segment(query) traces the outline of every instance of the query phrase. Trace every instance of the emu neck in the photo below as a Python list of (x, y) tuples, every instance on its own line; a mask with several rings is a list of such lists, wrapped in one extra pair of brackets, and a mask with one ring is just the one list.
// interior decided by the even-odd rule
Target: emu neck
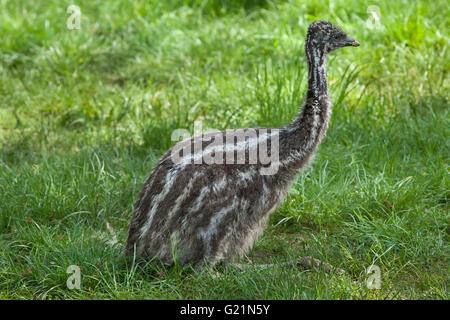
[(329, 118), (331, 114), (331, 106), (328, 95), (326, 72), (326, 53), (319, 48), (307, 44), (305, 47), (308, 65), (308, 88), (305, 102), (297, 117), (291, 124), (287, 126), (287, 132), (285, 144), (288, 148), (285, 153), (286, 157), (286, 164), (297, 169), (305, 167), (310, 159), (316, 151), (319, 144), (324, 136), (328, 126)]
[(307, 59), (308, 67), (308, 81), (307, 102), (305, 107), (308, 107), (308, 102), (312, 102), (317, 101), (323, 96), (328, 97), (327, 81), (326, 66), (326, 55), (323, 50), (315, 47), (309, 47), (307, 46), (305, 50)]

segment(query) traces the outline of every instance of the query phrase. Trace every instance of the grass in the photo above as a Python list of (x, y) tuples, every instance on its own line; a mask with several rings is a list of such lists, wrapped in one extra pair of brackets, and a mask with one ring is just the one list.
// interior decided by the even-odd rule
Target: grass
[[(368, 7), (357, 0), (301, 1), (215, 1), (211, 0), (157, 1), (75, 1), (81, 9), (81, 30), (67, 30), (69, 1), (0, 1), (0, 206), (0, 298), (8, 299), (449, 299), (449, 183), (448, 46), (449, 34), (448, 5), (446, 1), (376, 1), (381, 16), (374, 29)], [(299, 176), (284, 204), (273, 215), (264, 235), (244, 261), (284, 261), (300, 255), (311, 255), (347, 270), (345, 277), (288, 269), (248, 270), (240, 274), (228, 269), (216, 276), (208, 271), (196, 276), (178, 267), (166, 268), (150, 263), (136, 265), (122, 258), (120, 247), (106, 244), (113, 237), (106, 225), (111, 226), (120, 243), (124, 243), (134, 200), (146, 176), (161, 154), (172, 145), (171, 132), (178, 127), (193, 130), (193, 121), (202, 121), (204, 127), (219, 129), (286, 124), (296, 114), (305, 93), (306, 66), (302, 47), (307, 25), (316, 18), (335, 22), (361, 43), (361, 47), (343, 49), (330, 55), (328, 66), (329, 88), (334, 107), (330, 129), (311, 167)], [(366, 268), (374, 264), (381, 269), (381, 289), (368, 289)], [(70, 264), (81, 267), (81, 289), (69, 290), (66, 284)]]

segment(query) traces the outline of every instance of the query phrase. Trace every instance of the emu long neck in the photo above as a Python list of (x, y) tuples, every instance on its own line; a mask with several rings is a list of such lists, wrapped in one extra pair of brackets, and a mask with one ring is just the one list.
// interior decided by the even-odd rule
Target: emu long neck
[(308, 84), (307, 99), (306, 104), (303, 109), (303, 111), (311, 107), (309, 104), (310, 102), (319, 101), (320, 98), (324, 96), (328, 97), (327, 81), (326, 68), (326, 55), (322, 49), (307, 45), (305, 51), (307, 59), (308, 67)]
[(287, 150), (288, 158), (288, 162), (292, 163), (295, 169), (304, 167), (315, 152), (318, 146), (325, 134), (328, 126), (328, 122), (331, 114), (331, 104), (329, 100), (328, 94), (326, 74), (326, 53), (320, 48), (314, 47), (307, 42), (305, 49), (308, 65), (308, 89), (305, 103), (299, 113), (297, 117), (288, 127), (289, 134), (287, 144), (290, 148)]

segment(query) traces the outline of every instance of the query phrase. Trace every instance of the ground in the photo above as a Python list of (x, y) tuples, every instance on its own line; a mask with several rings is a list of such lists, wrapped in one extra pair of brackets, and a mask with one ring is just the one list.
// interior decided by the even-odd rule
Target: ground
[[(90, 299), (94, 298), (197, 299), (449, 299), (449, 187), (448, 44), (448, 1), (375, 1), (370, 5), (357, 0), (301, 1), (215, 1), (211, 0), (159, 1), (0, 1), (0, 217), (0, 299)], [(282, 125), (290, 121), (296, 114), (304, 96), (307, 74), (303, 45), (308, 24), (317, 19), (330, 20), (362, 44), (357, 48), (344, 48), (329, 55), (328, 64), (329, 89), (334, 108), (329, 130), (311, 167), (299, 176), (287, 199), (273, 215), (263, 236), (243, 262), (281, 262), (307, 254), (347, 270), (345, 277), (285, 268), (247, 270), (241, 273), (229, 269), (196, 275), (181, 267), (165, 268), (152, 263), (134, 264), (124, 259), (119, 245), (125, 241), (133, 203), (145, 179), (158, 157), (174, 143), (170, 133), (179, 127), (193, 131), (194, 121), (201, 121), (203, 128), (219, 129)], [(67, 284), (69, 265), (80, 267), (80, 289)], [(367, 282), (377, 273), (366, 273), (373, 264), (380, 269), (380, 286), (376, 289)], [(73, 3), (80, 8), (79, 30), (73, 11), (66, 12)]]

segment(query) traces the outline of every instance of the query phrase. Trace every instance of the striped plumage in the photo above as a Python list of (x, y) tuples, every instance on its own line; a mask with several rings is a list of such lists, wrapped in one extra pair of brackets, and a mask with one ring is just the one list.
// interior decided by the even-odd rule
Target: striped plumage
[[(237, 143), (226, 139), (229, 130), (213, 133), (223, 138), (223, 149), (238, 154), (241, 150), (246, 155), (245, 163), (237, 164), (223, 164), (199, 163), (195, 159), (201, 159), (212, 152), (208, 139), (200, 143), (202, 147), (192, 156), (186, 156), (182, 162), (173, 162), (174, 147), (168, 150), (157, 163), (146, 180), (136, 202), (130, 225), (126, 248), (126, 254), (159, 259), (164, 263), (173, 264), (175, 258), (181, 265), (191, 263), (199, 270), (208, 262), (213, 263), (231, 258), (247, 251), (262, 232), (270, 215), (284, 199), (299, 171), (307, 166), (326, 132), (331, 113), (331, 105), (328, 94), (326, 75), (326, 56), (328, 52), (341, 47), (359, 45), (356, 41), (346, 36), (344, 32), (330, 23), (322, 21), (315, 21), (309, 26), (305, 43), (305, 49), (308, 65), (308, 89), (305, 102), (294, 122), (280, 128), (255, 128), (256, 136), (248, 138), (247, 143)], [(272, 153), (277, 152), (276, 169), (272, 174), (261, 174), (261, 170), (268, 167), (260, 163), (249, 163), (249, 153), (253, 146), (261, 147), (265, 143)], [(183, 143), (194, 146), (199, 137), (193, 137)], [(277, 138), (279, 150), (273, 151), (270, 147), (274, 145)]]

